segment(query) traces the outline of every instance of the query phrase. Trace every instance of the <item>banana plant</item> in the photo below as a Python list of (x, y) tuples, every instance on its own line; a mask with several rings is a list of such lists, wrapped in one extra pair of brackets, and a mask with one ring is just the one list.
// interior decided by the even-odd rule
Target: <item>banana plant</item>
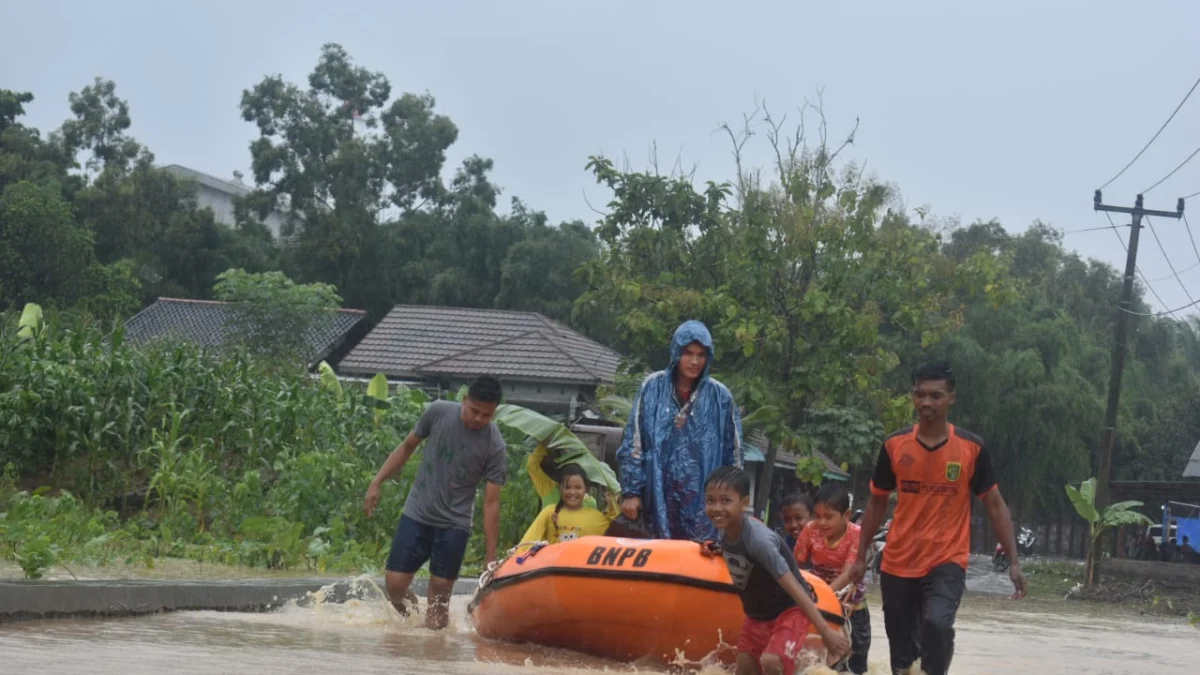
[(24, 308), (18, 324), (18, 330), (17, 335), (18, 339), (22, 341), (35, 338), (43, 330), (44, 326), (43, 312), (40, 306), (34, 303), (27, 303)]
[(343, 389), (332, 367), (326, 361), (322, 361), (318, 367), (321, 386), (327, 390), (333, 392), (339, 403), (342, 402), (344, 394)]
[(607, 510), (609, 517), (615, 517), (621, 487), (618, 479), (612, 468), (594, 456), (584, 443), (565, 425), (524, 407), (508, 404), (503, 404), (497, 407), (495, 418), (497, 424), (518, 431), (539, 442), (529, 464), (530, 475), (535, 484), (545, 503), (551, 504), (557, 501), (557, 486), (550, 480), (550, 485), (546, 485), (548, 478), (540, 469), (540, 458), (547, 455), (552, 456), (557, 467), (575, 463), (583, 470), (590, 482), (603, 488), (607, 493)]
[(373, 409), (375, 429), (378, 429), (387, 410), (390, 406), (389, 392), (387, 378), (383, 373), (378, 373), (370, 381), (367, 388), (367, 401)]
[(1152, 523), (1151, 519), (1133, 509), (1143, 506), (1143, 502), (1130, 500), (1112, 504), (1100, 511), (1095, 505), (1095, 495), (1096, 479), (1093, 477), (1081, 483), (1078, 488), (1072, 485), (1066, 485), (1065, 489), (1069, 498), (1077, 513), (1090, 524), (1090, 543), (1085, 580), (1088, 586), (1094, 585), (1094, 571), (1097, 546), (1103, 534), (1111, 528), (1129, 525), (1148, 525)]
[(626, 426), (632, 413), (633, 405), (633, 399), (627, 397), (615, 395), (608, 395), (597, 401), (596, 405), (607, 414), (609, 419), (620, 424), (622, 427)]

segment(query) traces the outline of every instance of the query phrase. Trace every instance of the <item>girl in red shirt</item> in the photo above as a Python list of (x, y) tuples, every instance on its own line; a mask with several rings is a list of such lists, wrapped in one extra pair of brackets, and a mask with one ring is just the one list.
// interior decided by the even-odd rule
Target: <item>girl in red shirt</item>
[[(812, 572), (828, 583), (836, 593), (850, 584), (851, 569), (858, 555), (860, 527), (849, 521), (850, 500), (846, 489), (838, 483), (829, 483), (820, 488), (814, 501), (813, 517), (797, 538), (794, 555), (799, 566), (811, 566)], [(865, 597), (865, 582), (860, 578), (851, 592), (849, 603), (851, 608), (851, 655), (846, 665), (851, 673), (861, 674), (867, 672), (867, 659), (871, 638), (870, 619)]]

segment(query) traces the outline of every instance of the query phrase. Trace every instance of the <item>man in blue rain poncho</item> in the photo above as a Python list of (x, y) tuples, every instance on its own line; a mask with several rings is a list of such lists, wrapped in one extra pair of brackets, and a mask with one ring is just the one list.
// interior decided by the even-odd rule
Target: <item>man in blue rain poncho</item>
[(668, 367), (647, 377), (638, 391), (617, 457), (623, 496), (622, 511), (631, 521), (640, 521), (654, 537), (674, 539), (713, 539), (716, 533), (704, 512), (704, 484), (709, 475), (720, 466), (742, 466), (741, 419), (732, 395), (724, 385), (709, 376), (713, 354), (713, 339), (705, 325), (697, 321), (687, 321), (679, 326), (672, 340)]

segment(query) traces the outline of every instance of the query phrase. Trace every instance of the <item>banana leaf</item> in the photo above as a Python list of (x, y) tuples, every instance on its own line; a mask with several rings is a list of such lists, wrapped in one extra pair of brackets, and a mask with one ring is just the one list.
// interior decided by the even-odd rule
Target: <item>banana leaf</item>
[(320, 380), (322, 387), (334, 393), (338, 401), (341, 401), (343, 397), (343, 390), (341, 384), (331, 366), (323, 360), (319, 365)]
[(618, 422), (623, 426), (627, 424), (633, 408), (633, 400), (629, 398), (615, 395), (610, 395), (604, 397), (597, 401), (597, 405), (601, 410), (606, 411), (612, 420)]
[(43, 313), (41, 308), (38, 304), (32, 303), (27, 303), (24, 308), (18, 324), (18, 330), (17, 334), (18, 338), (23, 340), (33, 338), (35, 333), (40, 330), (43, 324)]
[(546, 487), (546, 480), (550, 482), (550, 489), (557, 491), (557, 485), (540, 470), (540, 457), (551, 455), (556, 466), (561, 467), (570, 464), (577, 464), (584, 471), (589, 481), (607, 490), (610, 516), (614, 515), (617, 508), (617, 497), (621, 490), (616, 474), (608, 465), (596, 458), (582, 441), (563, 424), (526, 408), (504, 403), (497, 408), (495, 420), (500, 425), (514, 429), (538, 441), (538, 446), (533, 455), (541, 455), (537, 460), (532, 459), (526, 466), (540, 494)]
[[(543, 469), (543, 462), (549, 455), (548, 449), (545, 443), (539, 443), (529, 456), (526, 466), (527, 471), (536, 492), (541, 499), (543, 508), (557, 504), (561, 497), (556, 481)], [(583, 503), (585, 507), (596, 508), (595, 498), (589, 493), (585, 497)]]
[(1078, 489), (1070, 485), (1065, 486), (1068, 497), (1078, 514), (1094, 526), (1102, 518), (1094, 505), (1095, 477), (1081, 483)]
[(374, 408), (373, 412), (376, 428), (381, 423), (384, 413), (390, 406), (388, 381), (386, 377), (383, 373), (379, 373), (370, 380), (367, 388), (366, 401), (370, 407)]

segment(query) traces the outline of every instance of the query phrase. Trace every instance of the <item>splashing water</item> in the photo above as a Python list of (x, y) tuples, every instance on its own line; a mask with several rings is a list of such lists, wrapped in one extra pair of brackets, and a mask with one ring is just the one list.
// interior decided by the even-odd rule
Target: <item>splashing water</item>
[[(33, 621), (0, 626), (1, 671), (7, 673), (134, 675), (169, 672), (173, 675), (246, 674), (312, 672), (500, 675), (511, 673), (590, 675), (625, 673), (685, 673), (697, 675), (728, 675), (732, 670), (705, 660), (692, 664), (677, 658), (670, 666), (646, 661), (628, 664), (535, 645), (517, 645), (484, 640), (475, 635), (466, 612), (467, 596), (453, 597), (448, 630), (435, 632), (423, 628), (423, 610), (401, 616), (369, 576), (342, 580), (269, 613), (184, 612), (122, 619)], [(971, 597), (960, 611), (953, 672), (957, 674), (1111, 674), (1194, 675), (1200, 656), (1198, 632), (1184, 622), (1149, 621), (1141, 617), (1114, 615), (1112, 609), (1069, 604), (1022, 601), (1021, 605)], [(881, 614), (872, 606), (874, 633), (871, 651), (870, 675), (888, 675), (887, 644)], [(833, 671), (822, 665), (811, 665), (806, 675), (827, 675)]]

